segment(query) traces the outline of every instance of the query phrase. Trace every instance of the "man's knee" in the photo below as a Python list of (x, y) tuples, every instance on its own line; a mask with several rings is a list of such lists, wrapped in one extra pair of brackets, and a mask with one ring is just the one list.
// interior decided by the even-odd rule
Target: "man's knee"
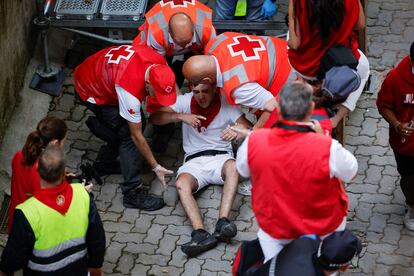
[(185, 175), (180, 175), (177, 179), (175, 184), (178, 192), (179, 193), (193, 194), (192, 193), (195, 187), (191, 180), (191, 178), (190, 176), (186, 177)]
[(223, 179), (227, 178), (226, 177), (238, 175), (238, 173), (236, 167), (236, 163), (234, 159), (230, 159), (225, 162), (223, 166), (222, 173)]

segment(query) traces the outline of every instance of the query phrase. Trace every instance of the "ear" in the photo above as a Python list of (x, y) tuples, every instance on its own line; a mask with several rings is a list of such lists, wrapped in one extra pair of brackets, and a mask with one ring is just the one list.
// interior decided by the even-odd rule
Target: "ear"
[(49, 143), (49, 145), (58, 145), (59, 144), (59, 140), (57, 139), (53, 139), (55, 140), (51, 140)]
[(309, 110), (308, 115), (311, 115), (313, 112), (315, 108), (315, 102), (313, 101), (311, 101), (311, 105)]
[(215, 83), (214, 82), (210, 77), (207, 77), (203, 78), (200, 82), (200, 83), (207, 84), (211, 85)]

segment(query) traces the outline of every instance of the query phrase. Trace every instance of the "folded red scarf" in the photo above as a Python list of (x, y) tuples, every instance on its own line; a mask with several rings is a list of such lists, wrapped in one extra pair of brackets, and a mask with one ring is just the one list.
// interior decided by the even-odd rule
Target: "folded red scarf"
[(212, 102), (207, 108), (203, 108), (199, 106), (194, 97), (194, 95), (191, 99), (191, 103), (190, 107), (191, 109), (191, 113), (196, 115), (200, 115), (206, 118), (206, 120), (200, 120), (201, 122), (200, 126), (199, 126), (197, 131), (202, 132), (203, 129), (207, 129), (209, 125), (220, 111), (221, 105), (220, 94), (215, 94), (215, 96)]
[(72, 199), (73, 195), (73, 191), (72, 186), (68, 184), (68, 183), (65, 179), (62, 183), (54, 187), (44, 189), (44, 187), (36, 191), (34, 197), (41, 202), (51, 208), (55, 210), (63, 215), (67, 212), (70, 206)]

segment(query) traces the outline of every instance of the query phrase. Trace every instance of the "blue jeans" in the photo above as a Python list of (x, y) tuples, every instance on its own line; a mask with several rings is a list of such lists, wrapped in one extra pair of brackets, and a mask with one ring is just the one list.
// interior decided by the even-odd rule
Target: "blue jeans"
[[(216, 4), (214, 9), (213, 20), (230, 20), (234, 19), (234, 15), (236, 6), (238, 0), (216, 0)], [(253, 21), (262, 20), (264, 17), (260, 16), (261, 10), (264, 0), (247, 0), (247, 5), (246, 20)]]

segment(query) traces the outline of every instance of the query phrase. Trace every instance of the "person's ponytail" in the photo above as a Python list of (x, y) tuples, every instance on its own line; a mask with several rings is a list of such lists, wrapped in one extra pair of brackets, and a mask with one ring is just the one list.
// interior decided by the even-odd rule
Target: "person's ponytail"
[(26, 142), (22, 150), (23, 154), (23, 165), (30, 166), (32, 166), (36, 161), (45, 146), (43, 143), (40, 133), (36, 130), (29, 134), (26, 140)]
[(32, 166), (36, 161), (43, 150), (52, 140), (56, 140), (60, 142), (66, 137), (67, 127), (64, 121), (60, 119), (53, 117), (46, 117), (41, 120), (38, 124), (36, 130), (30, 133), (22, 150), (23, 156), (23, 165)]

